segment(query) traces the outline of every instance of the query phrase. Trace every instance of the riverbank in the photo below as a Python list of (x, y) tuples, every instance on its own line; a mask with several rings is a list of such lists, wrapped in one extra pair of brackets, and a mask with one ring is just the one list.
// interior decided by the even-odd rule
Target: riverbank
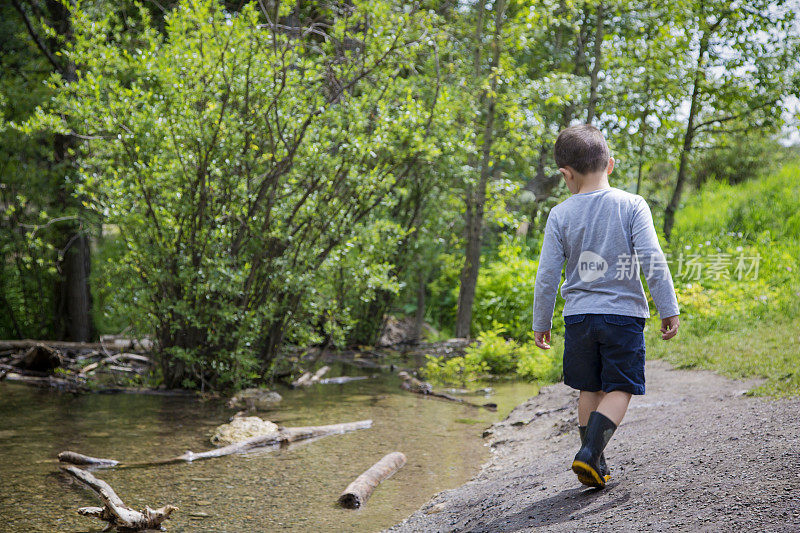
[(492, 426), (485, 434), (493, 453), (476, 478), (458, 488), (440, 493), (410, 517), (388, 531), (398, 532), (471, 531), (478, 532), (608, 530), (698, 531), (745, 530), (797, 531), (800, 527), (800, 477), (796, 468), (800, 461), (800, 399), (773, 400), (743, 394), (762, 383), (756, 380), (737, 381), (706, 371), (675, 369), (663, 360), (647, 361), (648, 395), (633, 399), (628, 415), (606, 450), (613, 477), (604, 491), (581, 488), (568, 466), (578, 444), (575, 416), (577, 393), (560, 383), (542, 389), (539, 395), (516, 407), (506, 419)]

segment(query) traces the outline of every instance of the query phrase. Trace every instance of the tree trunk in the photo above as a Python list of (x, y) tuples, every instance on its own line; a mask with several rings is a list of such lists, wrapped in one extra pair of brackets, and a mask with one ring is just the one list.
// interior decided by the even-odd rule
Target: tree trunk
[(587, 108), (587, 118), (586, 123), (591, 124), (595, 114), (598, 97), (599, 74), (602, 64), (602, 45), (604, 34), (604, 6), (601, 1), (597, 6), (597, 16), (595, 36), (593, 66), (590, 75), (590, 93)]
[(87, 342), (93, 337), (94, 331), (91, 313), (91, 297), (89, 281), (90, 271), (90, 247), (88, 235), (82, 234), (78, 228), (75, 233), (68, 234), (69, 239), (63, 261), (61, 265), (62, 277), (60, 284), (59, 304), (59, 323), (63, 324), (66, 339), (76, 342)]
[(465, 260), (461, 272), (455, 332), (456, 337), (468, 338), (470, 334), (472, 311), (480, 263), (484, 210), (487, 183), (492, 171), (491, 151), (494, 135), (495, 105), (495, 95), (498, 85), (495, 71), (499, 64), (501, 45), (501, 31), (505, 8), (505, 0), (499, 0), (496, 5), (495, 28), (492, 49), (491, 73), (492, 77), (490, 93), (484, 93), (481, 99), (487, 103), (485, 115), (486, 121), (483, 130), (482, 155), (480, 176), (477, 186), (467, 192), (467, 201), (465, 217), (466, 225), (466, 235)]
[(680, 203), (688, 169), (688, 158), (692, 149), (695, 130), (694, 121), (699, 110), (700, 84), (704, 59), (708, 44), (707, 36), (704, 35), (701, 40), (693, 83), (690, 108), (680, 158), (678, 171), (675, 186), (669, 203), (666, 208), (663, 228), (665, 237), (669, 241), (674, 224), (674, 218)]
[(427, 276), (427, 272), (424, 268), (420, 268), (418, 272), (418, 282), (416, 294), (416, 306), (413, 329), (411, 336), (414, 343), (418, 343), (421, 341), (425, 315)]
[[(81, 223), (69, 222), (62, 234), (62, 242), (58, 243), (63, 255), (59, 265), (60, 277), (55, 296), (56, 306), (55, 322), (62, 339), (78, 342), (87, 342), (94, 336), (94, 330), (91, 309), (91, 298), (89, 281), (90, 263), (90, 245), (87, 232)], [(58, 134), (54, 138), (54, 170), (62, 175), (58, 188), (57, 197), (61, 210), (66, 213), (76, 210), (80, 213), (83, 209), (79, 200), (75, 198), (75, 192), (68, 182), (68, 174), (72, 172), (74, 165), (70, 152), (74, 146), (74, 141), (70, 136)], [(61, 38), (68, 43), (72, 40), (72, 30), (69, 11), (63, 3), (55, 0), (48, 0), (47, 6), (52, 26)], [(75, 81), (77, 78), (75, 64), (64, 60), (59, 70), (65, 81)], [(51, 50), (63, 45), (57, 39), (50, 39), (49, 43)]]

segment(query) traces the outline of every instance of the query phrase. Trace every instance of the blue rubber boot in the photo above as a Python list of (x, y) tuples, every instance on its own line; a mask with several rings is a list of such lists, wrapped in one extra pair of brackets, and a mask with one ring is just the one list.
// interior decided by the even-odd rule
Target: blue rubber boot
[(600, 458), (606, 446), (617, 427), (610, 419), (595, 410), (590, 415), (586, 428), (584, 441), (582, 447), (576, 455), (572, 465), (572, 470), (577, 474), (579, 481), (585, 485), (598, 488), (605, 488), (606, 481), (605, 474), (601, 473)]

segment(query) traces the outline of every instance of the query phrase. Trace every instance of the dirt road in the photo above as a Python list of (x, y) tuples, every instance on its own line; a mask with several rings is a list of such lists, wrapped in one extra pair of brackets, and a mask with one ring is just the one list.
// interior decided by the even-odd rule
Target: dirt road
[(400, 532), (622, 531), (800, 531), (800, 400), (759, 399), (742, 394), (757, 382), (732, 381), (711, 372), (676, 370), (660, 360), (647, 362), (647, 395), (633, 399), (631, 409), (606, 450), (613, 477), (604, 491), (582, 488), (569, 468), (578, 445), (575, 411), (578, 395), (562, 383), (543, 389), (540, 395), (517, 407), (508, 418), (492, 427), (486, 439), (492, 443), (493, 456), (475, 479), (456, 489), (440, 493), (408, 519), (390, 530)]

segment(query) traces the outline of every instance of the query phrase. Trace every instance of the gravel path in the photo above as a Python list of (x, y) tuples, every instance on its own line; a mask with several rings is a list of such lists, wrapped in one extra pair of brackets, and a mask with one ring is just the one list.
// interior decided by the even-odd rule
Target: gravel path
[(800, 401), (748, 397), (742, 393), (758, 383), (734, 381), (710, 372), (677, 370), (659, 360), (647, 362), (647, 395), (634, 398), (626, 417), (605, 451), (613, 476), (605, 490), (582, 489), (569, 467), (579, 445), (575, 415), (578, 394), (561, 383), (541, 390), (540, 395), (517, 407), (507, 418), (487, 431), (494, 455), (475, 479), (456, 489), (440, 493), (408, 519), (389, 530), (400, 532), (468, 531), (481, 532), (542, 531), (800, 531)]

